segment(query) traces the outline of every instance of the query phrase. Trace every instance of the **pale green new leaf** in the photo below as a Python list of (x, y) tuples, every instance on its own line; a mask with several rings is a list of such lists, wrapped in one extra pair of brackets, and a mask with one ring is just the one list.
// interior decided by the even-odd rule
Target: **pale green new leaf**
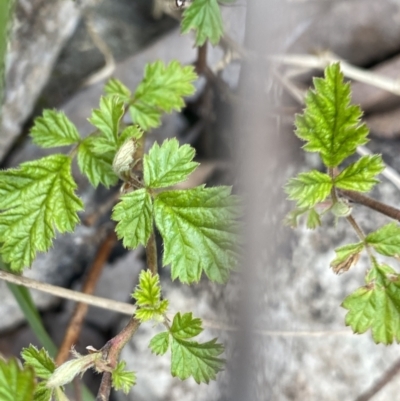
[(118, 147), (118, 140), (119, 124), (124, 112), (124, 102), (117, 96), (108, 96), (100, 98), (100, 108), (93, 110), (91, 118), (89, 118), (89, 122), (97, 128), (98, 128), (101, 133), (93, 143), (95, 152), (100, 153), (114, 152), (115, 153)]
[(201, 319), (193, 317), (192, 312), (186, 313), (182, 316), (179, 312), (174, 317), (170, 332), (176, 338), (185, 339), (189, 339), (194, 337), (198, 335), (203, 331)]
[(306, 225), (308, 229), (315, 229), (321, 225), (320, 215), (318, 213), (315, 209), (310, 209), (307, 216), (307, 220)]
[(366, 286), (360, 288), (346, 298), (342, 305), (348, 312), (346, 316), (346, 325), (349, 325), (355, 333), (363, 333), (371, 329), (373, 338), (376, 343), (390, 344), (394, 341), (400, 342), (400, 279), (398, 274), (389, 266), (381, 265), (373, 268), (366, 277)]
[(156, 354), (157, 355), (164, 355), (167, 351), (169, 347), (170, 343), (170, 336), (169, 332), (163, 332), (154, 336), (151, 340), (149, 346), (152, 352)]
[(138, 125), (130, 125), (123, 130), (118, 138), (118, 148), (124, 144), (129, 138), (139, 139), (143, 136), (143, 132)]
[(364, 244), (361, 242), (353, 244), (348, 244), (339, 248), (335, 249), (336, 255), (335, 259), (330, 264), (332, 268), (335, 273), (339, 274), (348, 270), (357, 263), (360, 254), (364, 247)]
[(290, 200), (297, 200), (297, 208), (310, 208), (323, 201), (328, 197), (332, 188), (332, 180), (328, 175), (315, 170), (308, 172), (299, 174), (297, 177), (290, 179), (285, 188), (285, 190)]
[(180, 111), (184, 105), (183, 97), (188, 96), (194, 93), (195, 89), (192, 82), (197, 79), (193, 66), (183, 66), (177, 61), (173, 61), (167, 65), (160, 61), (146, 65), (144, 77), (136, 90), (131, 103), (130, 112), (133, 121), (137, 124), (144, 130), (156, 127), (161, 124), (161, 116), (163, 112), (170, 112), (174, 110)]
[(47, 387), (46, 388), (46, 383), (47, 382), (43, 381), (39, 383), (38, 383), (35, 389), (35, 391), (33, 397), (33, 401), (52, 401), (53, 390)]
[(375, 184), (379, 182), (375, 177), (383, 171), (385, 167), (380, 155), (367, 155), (362, 157), (356, 162), (351, 164), (342, 171), (334, 180), (334, 185), (339, 188), (349, 190), (364, 192), (370, 191)]
[(120, 361), (117, 366), (112, 372), (112, 386), (116, 391), (122, 390), (126, 394), (128, 394), (130, 390), (136, 383), (136, 377), (135, 372), (131, 371), (125, 371), (126, 362)]
[(292, 210), (285, 216), (284, 220), (284, 224), (292, 228), (297, 228), (301, 216), (308, 212), (310, 210), (307, 208), (296, 208)]
[(189, 145), (185, 145), (179, 146), (178, 140), (174, 138), (169, 140), (165, 140), (160, 147), (156, 142), (144, 157), (144, 162), (143, 166), (144, 172), (144, 181), (147, 187), (154, 188), (161, 188), (171, 186), (179, 182), (185, 181), (189, 175), (196, 169), (199, 164), (192, 161), (196, 151)]
[(223, 353), (224, 349), (221, 344), (216, 343), (217, 338), (205, 343), (200, 343), (184, 340), (176, 337), (172, 337), (171, 348), (171, 374), (175, 377), (179, 377), (182, 381), (192, 376), (197, 383), (209, 383), (210, 380), (215, 380), (217, 373), (223, 369), (224, 360), (218, 357)]
[(76, 185), (71, 174), (71, 159), (63, 155), (53, 155), (38, 160), (22, 163), (20, 168), (0, 171), (0, 210), (4, 210), (0, 214), (0, 240), (3, 244), (0, 250), (4, 261), (10, 263), (11, 270), (19, 272), (25, 267), (30, 266), (37, 252), (46, 252), (52, 246), (52, 240), (55, 236), (55, 228), (61, 233), (71, 232), (79, 221), (77, 212), (83, 209), (83, 205), (80, 199), (75, 194)]
[(117, 183), (118, 179), (112, 168), (112, 164), (114, 156), (113, 152), (99, 153), (94, 151), (97, 138), (96, 136), (89, 136), (82, 141), (79, 146), (77, 159), (80, 170), (89, 180), (92, 186), (96, 188), (100, 184), (104, 185), (107, 188)]
[(237, 201), (235, 197), (230, 195), (231, 189), (227, 187), (222, 187), (205, 188), (202, 186), (189, 190), (166, 191), (157, 195), (154, 204), (154, 212), (156, 224), (164, 240), (164, 252), (163, 265), (171, 264), (172, 279), (179, 278), (180, 282), (189, 283), (199, 281), (203, 270), (210, 280), (222, 283), (228, 279), (229, 271), (236, 266), (236, 256), (235, 247), (237, 240), (235, 233), (237, 213)]
[(116, 232), (119, 239), (123, 238), (123, 244), (125, 247), (133, 249), (137, 247), (141, 244), (145, 246), (150, 236), (153, 226), (153, 210), (151, 197), (145, 189), (139, 189), (122, 196), (119, 203), (114, 207), (112, 217), (113, 220), (118, 222), (116, 228)]
[(128, 102), (130, 99), (131, 95), (131, 91), (119, 80), (118, 79), (112, 78), (107, 83), (104, 88), (105, 93), (108, 95), (113, 96), (117, 96), (124, 102)]
[(13, 358), (6, 362), (0, 358), (0, 401), (32, 401), (35, 387), (34, 370), (28, 367), (22, 368), (19, 364), (17, 360)]
[(56, 366), (53, 360), (49, 355), (47, 351), (43, 348), (39, 351), (35, 346), (31, 345), (29, 347), (22, 350), (21, 355), (25, 362), (25, 366), (29, 366), (33, 368), (36, 376), (42, 379), (48, 379), (52, 374), (56, 368)]
[(166, 313), (169, 304), (167, 300), (161, 300), (161, 289), (158, 274), (153, 275), (151, 271), (141, 271), (139, 279), (139, 284), (132, 296), (136, 301), (138, 308), (135, 314), (136, 318), (142, 321), (146, 321), (161, 316)]
[(31, 135), (34, 143), (39, 146), (46, 148), (71, 145), (78, 142), (80, 140), (80, 136), (75, 126), (66, 116), (63, 112), (52, 110), (44, 110), (42, 117), (37, 117), (34, 122), (34, 126), (31, 130)]
[(344, 83), (343, 77), (339, 63), (328, 66), (325, 70), (325, 78), (314, 78), (315, 90), (308, 91), (305, 101), (306, 107), (304, 114), (296, 116), (295, 124), (297, 128), (296, 132), (297, 136), (306, 142), (304, 149), (311, 152), (319, 152), (325, 165), (329, 167), (336, 167), (345, 159), (354, 153), (357, 147), (367, 142), (368, 129), (365, 124), (360, 123), (362, 113), (360, 107), (355, 105), (350, 105), (351, 92), (349, 83)]
[(376, 251), (384, 255), (389, 256), (400, 257), (400, 228), (398, 224), (394, 222), (392, 222), (371, 233), (366, 236), (366, 241), (369, 245), (373, 246)]
[(217, 0), (194, 0), (192, 4), (184, 11), (181, 23), (181, 29), (182, 33), (186, 33), (193, 29), (196, 30), (196, 38), (195, 42), (196, 46), (201, 46), (208, 40), (214, 45), (218, 44), (219, 41), (223, 34), (223, 22), (219, 6)]

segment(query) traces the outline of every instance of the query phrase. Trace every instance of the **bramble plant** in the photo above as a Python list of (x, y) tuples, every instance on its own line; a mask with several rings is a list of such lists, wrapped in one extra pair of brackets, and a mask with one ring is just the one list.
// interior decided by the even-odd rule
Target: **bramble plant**
[(362, 114), (360, 107), (350, 104), (351, 91), (349, 83), (345, 83), (340, 68), (340, 63), (329, 65), (325, 70), (325, 78), (314, 78), (315, 90), (308, 91), (305, 101), (306, 107), (303, 114), (295, 116), (296, 136), (305, 141), (304, 150), (319, 153), (327, 171), (326, 173), (314, 170), (300, 174), (287, 183), (286, 189), (289, 199), (297, 202), (297, 208), (287, 215), (286, 222), (296, 228), (300, 216), (307, 215), (307, 228), (313, 229), (321, 225), (321, 216), (329, 212), (337, 218), (346, 218), (354, 229), (359, 239), (357, 243), (349, 244), (336, 249), (336, 258), (330, 263), (334, 273), (342, 273), (347, 271), (357, 263), (361, 252), (365, 250), (369, 258), (371, 265), (365, 276), (365, 285), (346, 297), (342, 305), (348, 311), (345, 322), (356, 333), (363, 333), (371, 328), (373, 340), (377, 343), (390, 344), (394, 341), (400, 342), (400, 276), (392, 267), (379, 261), (376, 254), (397, 258), (400, 254), (400, 226), (396, 223), (392, 222), (366, 235), (352, 215), (352, 208), (348, 201), (350, 199), (364, 204), (391, 217), (396, 218), (397, 210), (367, 197), (361, 193), (370, 191), (378, 181), (377, 177), (384, 169), (384, 164), (380, 155), (365, 155), (341, 169), (341, 164), (349, 157), (355, 154), (357, 147), (368, 142), (368, 127), (360, 121)]
[[(113, 209), (112, 218), (116, 223), (116, 234), (126, 248), (133, 249), (141, 245), (146, 246), (147, 270), (141, 272), (138, 285), (132, 295), (136, 302), (136, 311), (124, 329), (99, 350), (88, 346), (88, 355), (81, 355), (72, 349), (73, 359), (57, 367), (47, 350), (30, 346), (22, 351), (23, 365), (14, 359), (7, 361), (0, 359), (0, 399), (23, 401), (67, 400), (63, 387), (90, 368), (104, 375), (97, 399), (108, 400), (111, 386), (127, 393), (136, 382), (135, 373), (125, 370), (125, 362), (118, 360), (121, 350), (143, 323), (150, 321), (164, 325), (166, 330), (151, 339), (149, 346), (153, 354), (164, 355), (169, 349), (171, 354), (171, 375), (184, 380), (191, 377), (198, 383), (209, 383), (223, 367), (223, 347), (216, 339), (206, 342), (199, 342), (194, 339), (203, 331), (201, 320), (190, 313), (176, 313), (171, 322), (167, 316), (169, 301), (162, 298), (155, 238), (155, 226), (161, 235), (164, 249), (162, 266), (170, 265), (172, 278), (187, 284), (198, 282), (204, 273), (212, 282), (225, 283), (236, 264), (237, 199), (226, 185), (208, 188), (203, 185), (188, 190), (175, 190), (172, 186), (185, 180), (199, 165), (193, 161), (195, 150), (189, 145), (180, 146), (174, 138), (152, 146), (148, 153), (144, 154), (146, 132), (160, 125), (162, 114), (181, 110), (184, 105), (184, 97), (195, 93), (193, 82), (198, 78), (192, 66), (183, 66), (175, 60), (168, 64), (158, 61), (146, 66), (143, 80), (133, 92), (117, 79), (112, 79), (105, 85), (105, 96), (101, 97), (99, 106), (88, 119), (95, 129), (89, 136), (82, 138), (77, 129), (64, 113), (46, 109), (34, 122), (31, 134), (34, 144), (44, 148), (71, 146), (69, 154), (55, 154), (21, 164), (18, 168), (0, 171), (0, 253), (9, 271), (18, 274), (31, 265), (38, 252), (48, 252), (56, 233), (72, 232), (80, 220), (78, 213), (83, 210), (84, 205), (76, 193), (77, 186), (71, 172), (72, 161), (76, 157), (79, 168), (93, 186), (103, 185), (107, 188), (122, 181), (120, 200)], [(216, 44), (223, 33), (217, 0), (195, 0), (184, 12), (182, 31), (197, 30), (196, 45), (203, 45), (207, 39)], [(133, 121), (131, 125), (123, 124), (122, 119), (127, 112)]]

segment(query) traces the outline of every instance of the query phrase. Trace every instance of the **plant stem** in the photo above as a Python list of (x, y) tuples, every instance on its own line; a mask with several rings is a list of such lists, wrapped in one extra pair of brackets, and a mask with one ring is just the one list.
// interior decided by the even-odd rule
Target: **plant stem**
[(157, 247), (156, 245), (155, 232), (153, 227), (152, 233), (150, 237), (146, 246), (146, 252), (147, 266), (150, 271), (154, 275), (158, 273)]
[(361, 241), (364, 243), (365, 250), (367, 251), (368, 256), (370, 259), (372, 263), (373, 266), (374, 264), (375, 259), (371, 251), (371, 249), (369, 245), (365, 242), (365, 238), (366, 238), (365, 234), (352, 215), (350, 215), (346, 217), (347, 220), (353, 228)]
[(198, 48), (197, 58), (195, 66), (197, 74), (200, 75), (204, 73), (207, 67), (207, 40), (202, 46)]
[[(338, 202), (338, 199), (336, 191), (336, 188), (333, 184), (331, 191), (331, 196), (333, 205), (334, 204)], [(332, 182), (335, 177), (336, 174), (335, 173), (334, 168), (329, 167), (328, 170), (328, 174), (331, 178), (332, 180)]]
[(391, 206), (387, 205), (369, 197), (358, 192), (347, 190), (340, 190), (340, 193), (356, 203), (358, 203), (370, 208), (387, 216), (400, 222), (400, 210)]
[[(131, 338), (135, 334), (138, 329), (140, 325), (140, 321), (133, 317), (132, 317), (122, 331), (106, 343), (106, 344), (101, 350), (107, 354), (107, 360), (108, 364), (111, 369), (115, 369), (117, 365), (120, 353), (123, 348)], [(104, 372), (102, 378), (101, 384), (95, 401), (108, 401), (110, 396), (111, 386), (112, 381), (110, 372)]]

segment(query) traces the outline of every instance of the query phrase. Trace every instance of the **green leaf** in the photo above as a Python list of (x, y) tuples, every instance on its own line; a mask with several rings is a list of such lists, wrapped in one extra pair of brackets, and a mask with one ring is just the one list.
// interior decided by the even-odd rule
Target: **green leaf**
[(52, 399), (53, 390), (49, 388), (46, 387), (46, 382), (41, 382), (36, 386), (35, 391), (33, 397), (33, 401), (51, 401)]
[(374, 156), (366, 155), (368, 156), (363, 156), (356, 162), (351, 164), (342, 171), (334, 180), (334, 185), (342, 189), (364, 192), (370, 191), (375, 184), (379, 182), (375, 177), (383, 171), (385, 167), (380, 155), (372, 155)]
[(190, 313), (186, 313), (182, 316), (179, 312), (174, 317), (173, 322), (171, 328), (171, 334), (176, 338), (185, 339), (189, 339), (194, 337), (198, 335), (203, 331), (201, 319), (193, 317), (191, 311)]
[(42, 117), (37, 117), (34, 122), (34, 126), (31, 130), (31, 135), (35, 144), (44, 148), (72, 145), (80, 140), (80, 136), (74, 124), (68, 119), (64, 113), (53, 110), (44, 110)]
[(314, 209), (310, 209), (308, 213), (306, 225), (308, 229), (314, 229), (322, 225), (321, 224), (320, 216), (316, 210)]
[(231, 188), (227, 187), (222, 187), (205, 188), (202, 186), (189, 190), (166, 191), (157, 195), (154, 204), (154, 211), (156, 224), (164, 240), (164, 252), (163, 265), (171, 264), (172, 279), (179, 278), (180, 282), (189, 283), (199, 281), (203, 270), (210, 280), (222, 283), (228, 279), (229, 271), (235, 267), (237, 259), (235, 249), (237, 239), (235, 234), (237, 213), (237, 202), (236, 197), (230, 195)]
[(221, 344), (216, 343), (216, 338), (210, 341), (202, 344), (173, 337), (171, 345), (171, 374), (175, 377), (179, 377), (182, 381), (192, 376), (197, 383), (209, 383), (210, 380), (215, 380), (217, 373), (223, 369), (224, 360), (218, 357), (223, 353), (224, 349)]
[(371, 233), (366, 236), (366, 243), (374, 247), (377, 252), (387, 256), (400, 257), (400, 228), (398, 224), (394, 222), (392, 222)]
[(196, 46), (201, 46), (205, 43), (207, 39), (214, 45), (218, 44), (219, 41), (223, 34), (223, 22), (219, 6), (217, 0), (194, 0), (192, 4), (184, 11), (181, 26), (182, 33), (187, 33), (192, 29), (196, 30), (196, 40), (195, 42)]
[(365, 124), (360, 123), (362, 113), (360, 107), (355, 105), (350, 105), (351, 92), (349, 83), (344, 83), (343, 76), (338, 62), (325, 68), (325, 79), (314, 78), (315, 91), (311, 90), (307, 93), (305, 101), (306, 107), (304, 114), (296, 116), (295, 124), (297, 128), (296, 133), (299, 138), (307, 142), (304, 146), (305, 151), (319, 152), (324, 163), (328, 167), (336, 167), (345, 159), (354, 153), (357, 147), (367, 142), (368, 129)]
[(131, 92), (120, 80), (113, 78), (107, 82), (107, 83), (104, 88), (104, 90), (107, 95), (114, 96), (118, 96), (122, 101), (127, 102), (129, 101), (131, 96)]
[(118, 222), (116, 228), (116, 232), (119, 239), (123, 238), (123, 246), (133, 249), (139, 246), (139, 244), (146, 245), (151, 233), (153, 226), (153, 221), (152, 216), (153, 212), (152, 207), (152, 200), (146, 189), (139, 189), (122, 196), (119, 203), (114, 207), (112, 217), (113, 220)]
[(346, 325), (350, 326), (355, 333), (363, 333), (371, 329), (373, 338), (376, 343), (390, 344), (394, 341), (400, 342), (400, 279), (398, 274), (388, 266), (382, 265), (380, 266), (375, 266), (366, 277), (366, 286), (360, 288), (346, 298), (343, 303), (342, 306), (349, 311), (346, 316)]
[(102, 135), (98, 136), (96, 141), (93, 142), (94, 148), (93, 150), (97, 153), (104, 153), (111, 152), (115, 153), (118, 147), (118, 140), (119, 124), (124, 112), (124, 104), (118, 96), (109, 96), (107, 97), (101, 97), (100, 102), (100, 108), (92, 111), (92, 117), (88, 119), (90, 123), (99, 129)]
[(126, 362), (120, 361), (117, 366), (112, 372), (112, 385), (114, 389), (118, 391), (121, 390), (126, 394), (128, 394), (130, 390), (136, 383), (136, 374), (132, 371), (125, 371)]
[(290, 200), (297, 200), (297, 208), (310, 208), (323, 201), (328, 197), (332, 188), (332, 180), (328, 175), (315, 170), (300, 174), (295, 178), (290, 179), (285, 188), (286, 191)]
[(353, 244), (349, 244), (335, 249), (336, 255), (335, 259), (330, 264), (333, 270), (337, 275), (348, 270), (357, 263), (360, 254), (364, 247), (364, 244), (361, 242)]
[(132, 296), (137, 302), (138, 308), (134, 315), (140, 320), (145, 321), (164, 315), (168, 308), (168, 300), (161, 300), (161, 289), (158, 274), (154, 275), (149, 271), (141, 271), (139, 279), (139, 284)]
[(194, 93), (195, 89), (192, 83), (197, 77), (192, 66), (182, 66), (178, 61), (173, 61), (167, 65), (160, 61), (146, 65), (144, 78), (137, 88), (130, 108), (130, 113), (133, 121), (141, 127), (145, 131), (151, 128), (157, 127), (161, 122), (161, 116), (163, 112), (171, 113), (174, 110), (180, 111), (184, 105), (183, 97), (188, 96)]
[(22, 350), (21, 355), (25, 362), (25, 366), (29, 366), (33, 368), (35, 372), (36, 376), (42, 379), (48, 379), (54, 371), (56, 367), (54, 362), (45, 349), (38, 350), (35, 346), (31, 345), (29, 347)]
[(284, 224), (292, 228), (297, 228), (299, 221), (300, 217), (304, 214), (308, 212), (310, 210), (307, 208), (295, 208), (286, 215), (284, 219)]
[(113, 152), (99, 153), (94, 151), (97, 138), (96, 136), (89, 136), (80, 143), (78, 150), (78, 156), (77, 160), (81, 173), (85, 175), (89, 180), (92, 186), (96, 188), (100, 184), (104, 185), (107, 188), (117, 183), (118, 179), (112, 168), (112, 164), (114, 156)]
[(41, 159), (21, 164), (20, 168), (0, 171), (0, 210), (4, 210), (0, 215), (0, 240), (3, 244), (0, 250), (4, 261), (10, 263), (11, 270), (19, 272), (26, 266), (30, 266), (37, 252), (46, 252), (52, 246), (52, 240), (55, 236), (55, 228), (61, 233), (73, 231), (75, 225), (80, 221), (77, 212), (83, 209), (82, 201), (75, 195), (76, 184), (71, 176), (71, 159), (63, 155), (53, 155)]
[(0, 401), (29, 401), (33, 400), (33, 395), (35, 387), (34, 374), (33, 369), (29, 368), (22, 368), (16, 359), (11, 359), (7, 362), (0, 358)]
[(199, 164), (192, 161), (195, 154), (195, 150), (191, 146), (187, 145), (179, 146), (178, 140), (174, 138), (169, 140), (165, 140), (160, 147), (156, 142), (144, 157), (144, 181), (147, 187), (154, 188), (161, 188), (171, 186), (179, 182), (185, 181), (189, 175), (196, 169)]
[(139, 139), (143, 136), (143, 132), (138, 125), (130, 125), (123, 130), (118, 138), (118, 147), (122, 146), (128, 139), (132, 138), (137, 139)]
[(156, 354), (157, 355), (164, 355), (167, 351), (169, 347), (170, 341), (170, 336), (169, 332), (163, 332), (154, 336), (151, 340), (149, 346), (152, 352)]

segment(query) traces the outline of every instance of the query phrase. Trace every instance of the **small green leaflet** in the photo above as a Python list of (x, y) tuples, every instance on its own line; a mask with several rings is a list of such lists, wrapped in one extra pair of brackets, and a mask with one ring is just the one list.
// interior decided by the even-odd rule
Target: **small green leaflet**
[(316, 210), (314, 209), (310, 209), (307, 216), (307, 220), (306, 225), (308, 229), (314, 229), (320, 226), (321, 224), (320, 216)]
[(118, 147), (122, 146), (128, 139), (132, 138), (136, 139), (140, 139), (143, 135), (143, 131), (136, 125), (130, 125), (123, 130), (118, 138)]
[(400, 280), (399, 276), (391, 267), (384, 265), (376, 265), (368, 274), (366, 278), (366, 286), (360, 288), (346, 298), (342, 305), (348, 312), (346, 316), (346, 325), (350, 326), (355, 333), (361, 334), (371, 329), (373, 338), (376, 343), (390, 344), (394, 341), (400, 342)]
[(114, 389), (118, 391), (121, 390), (126, 394), (128, 394), (132, 386), (136, 384), (136, 374), (132, 371), (125, 371), (126, 362), (120, 361), (117, 366), (112, 372), (112, 385)]
[(34, 126), (31, 130), (31, 135), (34, 143), (39, 146), (46, 148), (71, 145), (78, 142), (80, 140), (80, 136), (74, 124), (66, 117), (64, 113), (53, 110), (44, 110), (42, 117), (37, 117), (34, 122)]
[(185, 339), (189, 339), (194, 337), (198, 335), (203, 331), (201, 319), (193, 317), (192, 312), (186, 313), (182, 316), (179, 312), (174, 317), (173, 323), (170, 331), (173, 336), (178, 338)]
[(146, 245), (151, 233), (153, 226), (153, 209), (151, 197), (145, 189), (139, 189), (122, 196), (119, 203), (114, 207), (112, 217), (113, 220), (118, 222), (116, 229), (116, 232), (119, 239), (123, 238), (123, 246), (133, 249), (139, 246), (139, 244)]
[(153, 353), (157, 355), (164, 355), (167, 351), (171, 342), (169, 342), (170, 336), (169, 332), (162, 332), (153, 337), (150, 342), (149, 346)]
[(315, 170), (300, 174), (295, 178), (290, 179), (285, 188), (286, 191), (290, 200), (297, 200), (297, 208), (311, 208), (320, 202), (324, 201), (329, 195), (332, 188), (332, 180), (328, 175)]
[(385, 167), (380, 155), (372, 155), (374, 156), (366, 155), (368, 156), (363, 156), (356, 162), (351, 164), (342, 171), (334, 180), (334, 185), (339, 188), (349, 190), (364, 192), (370, 191), (375, 184), (379, 182), (375, 177), (383, 171)]
[(133, 121), (146, 131), (161, 124), (161, 116), (163, 112), (171, 113), (174, 110), (180, 111), (184, 105), (183, 97), (191, 95), (195, 92), (195, 88), (192, 83), (197, 77), (192, 66), (183, 66), (177, 61), (173, 61), (167, 65), (160, 61), (146, 65), (144, 77), (134, 93), (133, 99), (130, 103), (130, 113)]
[(139, 278), (139, 284), (132, 296), (137, 302), (138, 309), (135, 314), (136, 318), (143, 322), (165, 314), (168, 308), (168, 300), (161, 300), (161, 289), (158, 274), (154, 275), (149, 271), (142, 271)]
[(224, 360), (218, 357), (223, 353), (224, 349), (221, 344), (216, 343), (217, 338), (205, 343), (200, 343), (189, 341), (187, 341), (173, 337), (171, 347), (171, 374), (175, 377), (179, 377), (182, 381), (192, 376), (197, 383), (209, 383), (210, 380), (216, 380), (216, 374), (223, 369)]
[[(43, 381), (39, 383), (38, 383), (35, 389), (33, 397), (33, 401), (50, 401), (52, 400), (53, 390), (46, 387), (46, 383), (47, 382)], [(60, 401), (60, 398), (54, 398), (58, 401)]]
[(130, 90), (119, 80), (114, 78), (111, 78), (107, 83), (104, 88), (104, 90), (107, 95), (114, 96), (118, 96), (123, 102), (127, 102), (130, 100), (131, 94)]
[(353, 244), (349, 244), (335, 249), (336, 254), (336, 258), (331, 262), (331, 266), (334, 272), (338, 274), (342, 273), (348, 270), (357, 263), (360, 254), (364, 247), (364, 244), (361, 242)]
[(34, 370), (28, 367), (22, 368), (16, 359), (11, 359), (7, 362), (0, 358), (0, 401), (33, 401), (33, 396), (35, 387)]
[(182, 33), (187, 33), (192, 29), (196, 30), (196, 40), (195, 42), (196, 46), (201, 46), (205, 43), (207, 39), (214, 45), (218, 44), (223, 34), (223, 22), (219, 6), (217, 0), (194, 0), (192, 4), (184, 11), (181, 26)]
[(79, 221), (77, 212), (83, 209), (82, 201), (75, 195), (76, 184), (71, 175), (71, 159), (63, 155), (53, 155), (41, 159), (21, 164), (20, 168), (0, 171), (0, 210), (4, 210), (0, 214), (0, 240), (3, 244), (0, 250), (4, 261), (9, 263), (12, 271), (21, 272), (24, 267), (30, 266), (37, 252), (46, 252), (52, 244), (52, 240), (55, 236), (55, 228), (61, 233), (71, 232)]
[(376, 251), (386, 256), (400, 257), (400, 228), (398, 224), (393, 222), (386, 225), (382, 227), (376, 231), (371, 233), (367, 235), (366, 239), (366, 243), (374, 247)]
[(362, 114), (360, 107), (355, 105), (350, 105), (351, 92), (349, 83), (344, 83), (343, 76), (338, 62), (325, 68), (325, 78), (314, 78), (315, 91), (308, 91), (305, 101), (306, 107), (304, 114), (296, 116), (295, 124), (297, 128), (296, 133), (298, 137), (306, 142), (304, 149), (311, 152), (319, 152), (324, 163), (328, 167), (336, 167), (345, 159), (353, 154), (358, 146), (367, 143), (368, 127), (360, 122)]
[(161, 333), (152, 338), (149, 346), (154, 353), (158, 355), (163, 355), (167, 350), (170, 345), (171, 349), (171, 374), (175, 377), (179, 377), (182, 381), (192, 376), (197, 383), (209, 383), (210, 380), (215, 380), (217, 373), (223, 369), (224, 360), (218, 357), (224, 352), (224, 347), (220, 344), (216, 343), (216, 338), (206, 343), (200, 343), (188, 340), (202, 333), (201, 320), (192, 316), (192, 312), (183, 314), (177, 313), (174, 318), (170, 331)]
[(284, 224), (292, 228), (297, 228), (301, 216), (308, 212), (309, 208), (296, 208), (292, 210), (285, 216), (284, 220)]
[(154, 211), (155, 221), (164, 241), (164, 252), (163, 265), (171, 264), (172, 279), (178, 278), (183, 283), (199, 282), (203, 270), (211, 281), (222, 283), (228, 279), (229, 271), (236, 266), (236, 256), (235, 247), (237, 240), (235, 233), (236, 227), (236, 219), (238, 215), (236, 197), (230, 195), (231, 189), (225, 186), (208, 188), (200, 187), (188, 190), (165, 191), (156, 196), (154, 204)]
[(92, 186), (96, 188), (100, 184), (104, 185), (107, 188), (117, 183), (118, 179), (112, 168), (112, 163), (114, 156), (113, 152), (99, 153), (94, 151), (97, 138), (96, 136), (89, 136), (82, 141), (79, 146), (77, 159), (79, 168), (82, 174), (84, 174), (89, 180)]
[(161, 146), (156, 143), (153, 145), (148, 154), (144, 156), (144, 181), (146, 185), (151, 188), (161, 188), (171, 186), (179, 182), (186, 180), (189, 174), (195, 170), (199, 164), (192, 161), (195, 154), (195, 149), (188, 145), (179, 146), (178, 140), (174, 138), (169, 140), (165, 140)]
[(119, 124), (124, 112), (124, 105), (122, 100), (116, 96), (109, 96), (100, 98), (100, 109), (93, 110), (91, 118), (89, 118), (89, 122), (99, 129), (101, 135), (97, 136), (96, 141), (92, 143), (94, 146), (93, 150), (97, 153), (104, 153), (111, 152), (115, 153), (118, 147), (118, 142)]
[(29, 347), (22, 350), (21, 355), (25, 362), (25, 366), (29, 366), (33, 368), (37, 377), (47, 380), (52, 374), (56, 368), (54, 361), (50, 357), (45, 349), (38, 350), (35, 346), (31, 345)]

